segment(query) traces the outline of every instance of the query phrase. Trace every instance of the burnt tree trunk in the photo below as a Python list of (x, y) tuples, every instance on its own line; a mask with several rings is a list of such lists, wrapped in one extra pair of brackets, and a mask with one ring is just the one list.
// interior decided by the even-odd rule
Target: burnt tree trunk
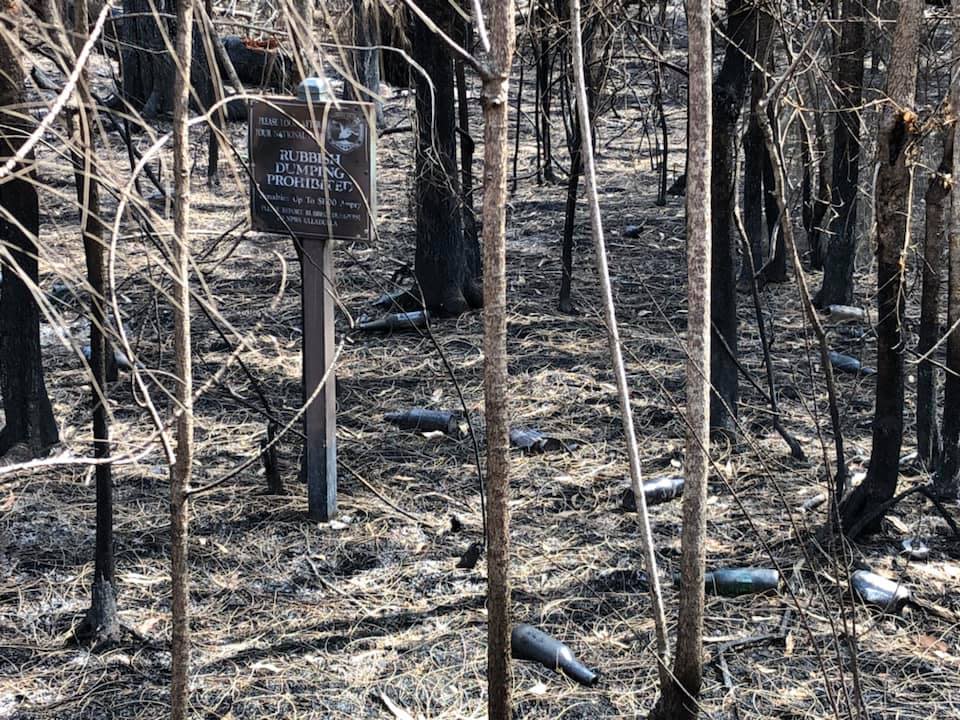
[[(810, 128), (802, 122), (797, 123), (803, 170), (802, 187), (802, 218), (809, 249), (809, 257), (810, 267), (819, 270), (823, 268), (824, 243), (821, 225), (829, 207), (829, 178), (824, 141), (825, 128), (821, 114), (816, 105), (813, 114), (813, 140), (810, 136)], [(814, 189), (814, 166), (816, 170), (817, 187)], [(814, 160), (814, 148), (818, 154), (818, 159)]]
[[(960, 500), (960, 326), (960, 253), (960, 203), (955, 196), (952, 205), (952, 224), (949, 237), (948, 264), (947, 317), (948, 328), (952, 330), (947, 340), (946, 377), (945, 383), (942, 428), (942, 452), (939, 466), (934, 476), (935, 492), (941, 497), (955, 501)], [(960, 102), (960, 88), (954, 76), (952, 102), (955, 112)], [(960, 33), (960, 24), (954, 24), (954, 60), (960, 59), (960, 47), (956, 44)], [(953, 168), (960, 168), (960, 142), (954, 142)], [(952, 7), (955, 18), (960, 12), (960, 0), (954, 0)], [(953, 133), (960, 133), (960, 123), (954, 122)]]
[[(411, 13), (411, 34), (413, 58), (425, 71), (430, 81), (419, 72), (414, 73), (417, 117), (416, 184), (416, 241), (415, 274), (427, 308), (442, 315), (456, 315), (482, 305), (479, 245), (475, 242), (468, 242), (464, 235), (459, 185), (457, 175), (454, 94), (454, 68), (450, 52), (442, 41), (415, 14)], [(449, 5), (441, 0), (430, 0), (419, 5), (439, 27), (449, 33), (454, 21)]]
[[(39, 230), (39, 203), (35, 184), (34, 159), (32, 151), (23, 162), (15, 165), (10, 174), (0, 180), (0, 236), (6, 249), (2, 257), (2, 287), (0, 291), (0, 383), (5, 415), (5, 425), (0, 433), (0, 454), (5, 453), (13, 444), (25, 443), (34, 457), (43, 455), (59, 438), (44, 380), (39, 330), (40, 315), (30, 287), (38, 284), (37, 238)], [(19, 3), (15, 0), (2, 0), (0, 18), (0, 111), (4, 116), (0, 125), (0, 160), (7, 161), (23, 143), (30, 130), (24, 119), (29, 116), (20, 105), (23, 101), (23, 73), (19, 58), (23, 52), (17, 40)]]
[[(113, 350), (106, 341), (106, 285), (105, 281), (104, 228), (100, 213), (99, 188), (91, 115), (96, 109), (95, 101), (90, 92), (87, 73), (83, 71), (78, 80), (76, 96), (80, 110), (75, 120), (68, 118), (73, 145), (71, 152), (78, 202), (81, 214), (81, 230), (88, 281), (90, 288), (90, 366), (92, 373), (91, 393), (94, 458), (100, 461), (95, 467), (96, 503), (96, 530), (94, 576), (91, 594), (91, 604), (86, 617), (76, 634), (78, 638), (91, 640), (97, 645), (109, 644), (119, 640), (120, 628), (116, 603), (116, 588), (114, 575), (112, 467), (106, 460), (110, 455), (109, 418), (107, 407), (107, 354), (113, 355)], [(85, 0), (77, 0), (74, 5), (75, 15), (73, 42), (74, 59), (79, 53), (87, 34), (87, 4)]]
[(744, 258), (741, 264), (739, 284), (742, 289), (749, 289), (754, 281), (750, 274), (760, 269), (763, 264), (764, 231), (762, 190), (763, 184), (763, 168), (766, 149), (762, 131), (756, 119), (755, 108), (763, 94), (762, 78), (758, 79), (759, 72), (755, 69), (751, 87), (751, 112), (743, 143), (743, 223), (749, 243), (749, 250), (752, 258)]
[[(951, 176), (953, 165), (954, 132), (952, 126), (944, 130), (944, 146), (942, 159), (938, 169), (931, 176), (925, 196), (925, 233), (923, 253), (921, 310), (917, 351), (922, 355), (932, 351), (939, 337), (940, 294), (942, 287), (942, 265), (945, 246), (945, 203), (950, 194), (952, 185)], [(936, 468), (940, 453), (940, 439), (937, 412), (937, 379), (936, 370), (932, 362), (928, 360), (919, 362), (917, 373), (917, 401), (916, 414), (918, 455), (927, 468)]]
[(743, 192), (743, 219), (752, 259), (744, 258), (741, 264), (739, 285), (746, 290), (752, 287), (751, 268), (754, 273), (763, 267), (764, 228), (763, 215), (765, 209), (769, 214), (769, 205), (764, 201), (767, 182), (765, 165), (770, 165), (762, 130), (756, 118), (757, 106), (768, 88), (764, 70), (767, 65), (771, 44), (773, 19), (768, 13), (760, 12), (758, 25), (757, 61), (761, 67), (754, 66), (751, 72), (750, 91), (750, 114), (743, 142), (744, 167)]
[[(172, 44), (176, 29), (174, 0), (124, 0), (124, 16), (120, 23), (120, 34), (124, 41), (120, 64), (122, 98), (145, 118), (150, 119), (171, 114), (173, 107), (173, 93), (175, 82), (175, 66), (167, 45)], [(202, 40), (202, 29), (197, 22), (193, 27), (191, 76), (192, 80), (191, 105), (200, 109), (207, 109), (213, 100), (211, 78)]]
[[(455, 74), (457, 94), (458, 132), (459, 139), (462, 215), (464, 227), (464, 237), (468, 248), (478, 245), (479, 228), (474, 208), (473, 175), (473, 162), (475, 143), (470, 132), (470, 115), (468, 97), (468, 83), (464, 62), (458, 59), (455, 63)], [(463, 47), (472, 48), (472, 27), (467, 23), (463, 23)]]
[(736, 359), (738, 343), (736, 272), (737, 244), (733, 216), (735, 204), (737, 127), (750, 75), (747, 58), (755, 55), (758, 12), (746, 0), (728, 0), (727, 45), (722, 65), (713, 85), (713, 105), (711, 203), (712, 267), (711, 300), (711, 314), (713, 329), (724, 341), (711, 343), (711, 377), (713, 385), (710, 413), (711, 428), (734, 432), (738, 397), (738, 371)]
[[(665, 206), (667, 199), (667, 186), (669, 155), (669, 138), (667, 120), (664, 109), (663, 94), (663, 76), (661, 63), (654, 63), (654, 98), (653, 102), (657, 116), (657, 122), (660, 133), (661, 145), (661, 153), (658, 177), (658, 191), (655, 203), (658, 206)], [(660, 0), (658, 9), (657, 22), (659, 29), (657, 36), (657, 51), (662, 54), (667, 40), (666, 16), (667, 4), (666, 0)]]
[[(270, 88), (291, 93), (300, 80), (300, 73), (293, 59), (281, 51), (275, 40), (263, 41), (231, 35), (223, 38), (221, 45), (225, 52), (225, 58), (218, 53), (219, 71), (222, 76), (230, 77), (231, 73), (228, 63), (232, 68), (237, 81), (262, 88)], [(230, 83), (236, 86), (236, 82), (232, 78)]]
[(354, 42), (356, 46), (353, 59), (355, 79), (361, 86), (355, 90), (358, 101), (373, 102), (376, 107), (376, 121), (379, 127), (383, 124), (383, 104), (379, 98), (380, 82), (379, 50), (375, 47), (379, 44), (378, 17), (376, 6), (369, 0), (353, 0)]
[(860, 110), (864, 69), (864, 27), (862, 6), (860, 0), (842, 0), (840, 45), (839, 49), (837, 83), (840, 93), (839, 101), (840, 107), (835, 124), (831, 192), (831, 203), (835, 212), (828, 229), (828, 238), (821, 289), (814, 300), (818, 307), (826, 307), (832, 304), (851, 304), (853, 299), (853, 275), (856, 250), (856, 226), (860, 152)]
[[(903, 0), (900, 6), (888, 75), (887, 92), (889, 99), (883, 111), (878, 139), (878, 165), (876, 199), (877, 249), (877, 359), (876, 398), (871, 455), (866, 478), (848, 497), (841, 507), (842, 525), (849, 533), (855, 525), (869, 532), (878, 530), (883, 514), (880, 507), (896, 493), (903, 428), (904, 380), (903, 334), (906, 254), (912, 177), (910, 157), (917, 129), (917, 117), (914, 111), (920, 29), (923, 7), (923, 0)], [(873, 515), (873, 519), (865, 524), (860, 520), (863, 515)]]
[[(763, 279), (765, 283), (782, 283), (787, 282), (786, 250), (779, 207), (776, 196), (776, 186), (772, 161), (769, 153), (765, 153), (763, 167), (763, 195), (766, 226), (766, 234), (770, 249), (770, 257), (764, 265)], [(779, 125), (771, 107), (771, 126), (776, 129)]]
[(580, 177), (582, 173), (582, 158), (581, 154), (582, 138), (579, 122), (574, 118), (572, 124), (573, 128), (570, 150), (570, 171), (568, 177), (565, 207), (565, 215), (561, 254), (561, 280), (559, 296), (559, 309), (565, 313), (572, 313), (576, 310), (571, 298), (572, 290), (573, 252), (577, 199)]
[[(576, 308), (572, 300), (572, 281), (577, 199), (580, 179), (583, 172), (583, 134), (576, 107), (577, 96), (573, 93), (568, 104), (570, 115), (569, 125), (570, 129), (567, 140), (570, 159), (570, 167), (567, 184), (564, 226), (561, 251), (561, 281), (558, 306), (561, 311), (567, 313), (576, 313)], [(583, 69), (587, 90), (588, 114), (593, 117), (596, 90), (594, 84), (594, 79), (588, 59), (592, 56), (593, 42), (594, 16), (590, 14), (591, 1), (587, 1), (586, 8), (587, 17), (582, 30), (583, 52)], [(558, 9), (558, 15), (562, 22), (569, 22), (569, 7), (562, 3)]]
[(553, 53), (551, 49), (550, 34), (551, 19), (550, 0), (537, 0), (533, 16), (537, 47), (536, 68), (536, 78), (538, 105), (538, 129), (543, 155), (543, 180), (549, 183), (556, 182), (553, 166), (550, 117), (551, 108)]

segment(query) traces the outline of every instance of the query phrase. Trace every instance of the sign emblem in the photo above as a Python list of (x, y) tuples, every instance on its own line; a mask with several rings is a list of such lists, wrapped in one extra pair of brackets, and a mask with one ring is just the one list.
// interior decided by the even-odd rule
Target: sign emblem
[(364, 117), (358, 114), (341, 114), (331, 115), (327, 120), (326, 138), (328, 146), (331, 146), (344, 154), (349, 154), (363, 145), (365, 141), (366, 125)]

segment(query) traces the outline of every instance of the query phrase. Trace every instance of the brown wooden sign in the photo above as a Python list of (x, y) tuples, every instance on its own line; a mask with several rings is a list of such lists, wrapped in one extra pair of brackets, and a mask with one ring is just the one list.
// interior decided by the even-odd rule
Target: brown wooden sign
[(286, 98), (267, 98), (250, 104), (249, 147), (252, 177), (250, 209), (253, 228), (265, 232), (291, 234), (300, 239), (368, 240), (375, 214), (375, 125), (373, 121), (374, 105), (347, 101), (310, 103)]
[(292, 236), (298, 246), (302, 270), (304, 422), (306, 439), (301, 473), (307, 485), (309, 513), (312, 519), (330, 521), (337, 512), (336, 412), (334, 361), (334, 319), (335, 293), (334, 240), (369, 240), (375, 213), (375, 130), (373, 105), (366, 103), (294, 100), (287, 98), (269, 98), (251, 103), (249, 122), (249, 154), (252, 174), (250, 208), (253, 229)]

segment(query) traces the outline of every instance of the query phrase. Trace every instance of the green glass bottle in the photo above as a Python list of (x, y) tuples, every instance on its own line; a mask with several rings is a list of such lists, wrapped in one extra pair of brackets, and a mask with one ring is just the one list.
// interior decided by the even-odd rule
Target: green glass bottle
[(709, 594), (733, 597), (743, 595), (766, 592), (778, 588), (780, 581), (779, 573), (774, 569), (750, 567), (741, 568), (721, 568), (705, 572), (705, 592)]

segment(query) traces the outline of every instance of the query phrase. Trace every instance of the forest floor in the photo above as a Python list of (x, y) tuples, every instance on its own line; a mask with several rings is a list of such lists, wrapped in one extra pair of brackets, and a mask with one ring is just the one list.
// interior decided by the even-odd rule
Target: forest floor
[[(382, 695), (419, 718), (485, 718), (485, 564), (457, 570), (458, 558), (482, 535), (477, 475), (471, 440), (398, 431), (384, 421), (384, 412), (415, 406), (459, 410), (456, 388), (431, 340), (419, 334), (365, 335), (349, 326), (413, 259), (411, 134), (399, 132), (379, 141), (379, 241), (338, 248), (338, 341), (343, 343), (337, 374), (340, 515), (333, 523), (310, 522), (298, 473), (301, 441), (292, 433), (281, 443), (280, 464), (288, 494), (269, 495), (258, 463), (195, 502), (191, 520), (192, 705), (196, 718), (390, 718)], [(808, 460), (796, 461), (773, 430), (764, 398), (743, 381), (739, 440), (714, 445), (717, 467), (710, 480), (707, 567), (779, 565), (789, 583), (779, 593), (707, 600), (703, 718), (817, 718), (844, 715), (858, 686), (870, 718), (960, 718), (960, 633), (948, 623), (912, 609), (895, 618), (854, 602), (838, 581), (855, 560), (904, 583), (922, 600), (960, 611), (960, 548), (943, 520), (916, 495), (894, 508), (881, 533), (837, 553), (817, 540), (827, 507), (804, 513), (802, 502), (827, 490), (817, 425), (832, 453), (819, 361), (792, 282), (764, 290), (784, 424), (801, 440)], [(535, 455), (511, 453), (513, 614), (566, 642), (583, 662), (602, 673), (598, 685), (587, 689), (530, 662), (513, 664), (516, 718), (633, 718), (645, 715), (657, 698), (653, 624), (643, 584), (638, 519), (620, 507), (629, 472), (592, 264), (586, 210), (578, 212), (574, 317), (557, 311), (565, 186), (535, 183), (532, 139), (525, 130), (508, 224), (509, 395), (514, 426), (535, 427), (569, 442), (567, 450)], [(117, 647), (97, 652), (65, 642), (89, 604), (94, 538), (94, 493), (90, 468), (67, 465), (0, 483), (0, 718), (164, 718), (168, 712), (170, 615), (168, 472), (156, 442), (145, 455), (115, 468), (117, 599), (125, 637)], [(599, 128), (601, 201), (645, 478), (682, 473), (685, 294), (683, 197), (654, 206), (656, 182), (634, 107), (606, 117)], [(301, 404), (299, 270), (289, 241), (246, 233), (247, 186), (227, 173), (219, 190), (205, 188), (205, 135), (196, 131), (193, 225), (197, 265), (224, 320), (245, 338), (244, 361), (263, 386), (274, 411), (287, 421)], [(197, 400), (196, 484), (209, 483), (256, 454), (266, 428), (254, 390), (235, 364)], [(170, 316), (160, 291), (169, 286), (149, 245), (126, 220), (120, 238), (119, 297), (144, 367), (172, 371)], [(77, 280), (82, 272), (71, 173), (53, 143), (41, 149), (44, 212), (43, 287), (48, 290), (58, 273)], [(44, 325), (47, 380), (65, 447), (81, 455), (89, 448), (89, 399), (78, 356)], [(481, 315), (474, 313), (432, 325), (477, 427), (482, 429)], [(851, 471), (864, 471), (869, 454), (873, 380), (840, 375), (841, 413)], [(109, 390), (118, 452), (145, 449), (152, 427), (125, 374)], [(680, 503), (651, 508), (660, 567), (666, 577), (679, 566)], [(231, 353), (207, 320), (195, 313), (195, 377), (201, 386)], [(763, 367), (749, 295), (740, 296), (743, 365), (762, 385)], [(830, 327), (832, 345), (871, 364), (874, 345), (868, 329)], [(121, 183), (130, 175), (121, 142), (115, 136), (99, 157)], [(900, 540), (916, 536), (931, 546), (929, 561), (908, 563), (898, 556)], [(387, 125), (408, 123), (413, 98), (396, 93), (386, 105)], [(682, 171), (682, 110), (671, 115), (674, 173)], [(869, 261), (858, 275), (858, 302), (872, 308)], [(68, 310), (61, 313), (77, 344), (86, 342), (84, 322)], [(675, 630), (677, 592), (664, 582), (668, 616)], [(907, 467), (901, 488), (928, 480)], [(162, 413), (170, 407), (158, 389), (164, 377), (150, 384)], [(245, 157), (245, 127), (229, 129)], [(643, 226), (637, 239), (622, 238), (626, 225)], [(911, 409), (904, 454), (915, 444)], [(911, 323), (918, 294), (911, 277)]]

